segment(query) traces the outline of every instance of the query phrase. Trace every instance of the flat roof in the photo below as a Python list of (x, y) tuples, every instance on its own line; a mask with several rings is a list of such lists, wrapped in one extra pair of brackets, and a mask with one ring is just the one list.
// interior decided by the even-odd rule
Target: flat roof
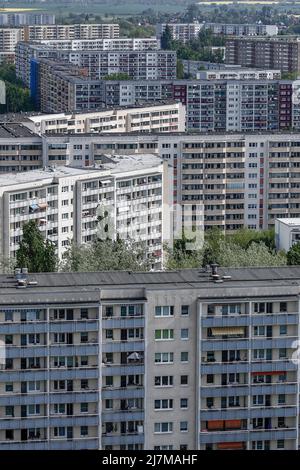
[(279, 222), (289, 226), (300, 226), (300, 219), (299, 217), (297, 218), (278, 218), (275, 220), (279, 221)]
[(38, 136), (25, 126), (23, 124), (14, 122), (6, 123), (8, 122), (2, 123), (0, 121), (0, 138), (8, 138), (15, 137), (19, 138), (36, 136)]
[(92, 167), (86, 167), (80, 168), (69, 166), (50, 166), (25, 172), (0, 173), (0, 187), (4, 187), (13, 186), (16, 191), (18, 190), (17, 184), (32, 183), (49, 179), (56, 179), (77, 176), (85, 176), (89, 177), (93, 175), (96, 177), (107, 174), (116, 174), (136, 170), (154, 168), (161, 164), (163, 161), (158, 155), (152, 154), (115, 155), (107, 155), (103, 154), (101, 162), (100, 160)]
[[(0, 292), (1, 304), (33, 303), (38, 300), (43, 304), (56, 300), (84, 300), (88, 297), (92, 300), (100, 299), (100, 291), (105, 288), (120, 289), (137, 289), (145, 288), (149, 290), (199, 289), (199, 294), (204, 296), (207, 289), (214, 291), (214, 297), (226, 300), (225, 289), (228, 297), (238, 295), (241, 288), (254, 288), (253, 296), (261, 297), (265, 295), (276, 296), (277, 293), (273, 286), (282, 286), (286, 295), (294, 295), (299, 292), (300, 280), (300, 266), (287, 266), (283, 267), (224, 268), (218, 268), (218, 273), (223, 281), (222, 283), (215, 283), (209, 271), (204, 268), (173, 271), (143, 272), (121, 271), (114, 271), (63, 273), (41, 273), (28, 275), (28, 281), (36, 281), (37, 285), (30, 285), (25, 289), (17, 290), (15, 275), (0, 275)], [(223, 276), (230, 276), (230, 278), (222, 279)], [(278, 295), (282, 295), (282, 291)]]

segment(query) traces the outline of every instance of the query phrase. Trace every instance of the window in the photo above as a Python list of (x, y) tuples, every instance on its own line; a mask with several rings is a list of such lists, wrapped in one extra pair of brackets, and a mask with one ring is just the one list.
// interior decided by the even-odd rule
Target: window
[(183, 385), (188, 385), (188, 375), (181, 375), (180, 378), (180, 384)]
[(88, 403), (81, 403), (80, 406), (80, 412), (83, 413), (87, 413), (88, 411)]
[(80, 429), (80, 436), (83, 437), (88, 436), (88, 427), (86, 426), (81, 426)]
[(183, 340), (187, 340), (189, 337), (189, 330), (186, 328), (182, 329), (181, 330), (181, 339)]
[(13, 343), (13, 335), (5, 335), (5, 344), (8, 345), (12, 345)]
[(105, 409), (113, 409), (113, 400), (111, 399), (106, 399), (105, 402)]
[(6, 440), (14, 440), (14, 430), (6, 430), (5, 432), (5, 436)]
[(277, 440), (277, 449), (284, 449), (285, 447), (285, 442), (282, 438), (282, 440)]
[(280, 327), (279, 334), (282, 335), (286, 335), (287, 333), (287, 325), (280, 325)]
[(173, 432), (173, 423), (171, 422), (164, 422), (160, 423), (155, 423), (154, 426), (154, 433), (169, 433)]
[(259, 302), (261, 303), (254, 303), (254, 313), (273, 313), (273, 304), (271, 303)]
[(105, 316), (108, 317), (112, 317), (113, 315), (113, 306), (106, 306), (105, 309)]
[(180, 408), (183, 409), (187, 409), (188, 407), (188, 400), (187, 398), (184, 398), (180, 399)]
[(279, 359), (285, 359), (287, 356), (287, 352), (286, 348), (279, 348)]
[(181, 314), (182, 316), (186, 316), (189, 315), (189, 306), (187, 305), (182, 305), (181, 308)]
[(88, 319), (88, 309), (84, 308), (82, 308), (81, 311), (81, 319)]
[(214, 375), (212, 374), (207, 374), (207, 383), (209, 383), (213, 384), (214, 382)]
[(155, 386), (158, 387), (164, 387), (173, 386), (173, 376), (155, 376), (154, 383)]
[(188, 352), (181, 352), (181, 362), (188, 362)]
[(5, 415), (7, 416), (14, 417), (14, 406), (6, 406), (5, 409)]
[(173, 399), (162, 399), (160, 400), (155, 400), (154, 403), (154, 409), (157, 410), (162, 410), (160, 409), (167, 410), (172, 410), (173, 408)]
[(172, 352), (170, 353), (155, 353), (155, 363), (173, 363), (173, 354)]
[(188, 422), (186, 421), (181, 421), (180, 424), (180, 432), (187, 432), (188, 430)]
[(174, 330), (172, 329), (163, 329), (161, 330), (155, 330), (155, 340), (170, 340), (174, 339)]
[(80, 338), (80, 342), (83, 343), (87, 343), (88, 341), (88, 332), (81, 332)]
[(7, 383), (5, 385), (5, 391), (8, 392), (13, 392), (13, 383), (11, 382)]
[(188, 445), (184, 444), (180, 444), (180, 450), (187, 450), (188, 449)]
[(278, 397), (278, 404), (285, 404), (286, 402), (286, 395), (284, 394), (279, 394)]
[(254, 395), (253, 398), (253, 405), (259, 406), (264, 404), (264, 396), (262, 395)]
[(174, 316), (174, 306), (156, 306), (155, 309), (155, 315), (156, 317), (167, 316)]
[(154, 450), (163, 450), (161, 451), (173, 450), (173, 445), (162, 445), (160, 446), (154, 446)]
[(109, 339), (113, 340), (113, 329), (106, 329), (105, 333), (106, 339)]
[(280, 312), (287, 312), (287, 302), (280, 302), (280, 309), (279, 307)]

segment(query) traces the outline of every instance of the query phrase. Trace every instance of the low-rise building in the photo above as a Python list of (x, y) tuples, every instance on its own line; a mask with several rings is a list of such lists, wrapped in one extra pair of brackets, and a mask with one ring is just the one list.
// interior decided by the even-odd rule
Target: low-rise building
[(275, 241), (277, 250), (283, 250), (287, 252), (293, 245), (300, 242), (300, 217), (294, 218), (281, 218), (275, 220)]

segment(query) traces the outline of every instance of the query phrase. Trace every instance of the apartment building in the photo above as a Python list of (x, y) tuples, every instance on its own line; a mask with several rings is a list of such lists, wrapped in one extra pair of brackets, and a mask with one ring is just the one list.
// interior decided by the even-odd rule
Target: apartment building
[(15, 59), (15, 49), (19, 41), (37, 41), (41, 44), (48, 45), (55, 48), (74, 50), (80, 49), (115, 49), (119, 50), (128, 49), (142, 50), (147, 49), (159, 49), (159, 42), (156, 38), (150, 39), (121, 39), (115, 42), (110, 40), (116, 40), (119, 36), (119, 25), (115, 24), (77, 24), (73, 25), (31, 25), (16, 27), (0, 27), (0, 52), (10, 52), (13, 56), (13, 63)]
[(136, 51), (159, 50), (160, 46), (159, 40), (155, 37), (151, 38), (100, 38), (78, 39), (43, 39), (38, 41), (39, 44), (52, 48), (60, 50), (78, 51), (85, 50), (108, 50), (117, 51), (132, 50)]
[[(0, 156), (0, 171), (15, 172), (51, 165), (67, 165), (79, 168), (102, 164), (102, 155), (129, 155), (136, 154), (141, 157), (146, 153), (156, 154), (171, 165), (173, 177), (173, 202), (183, 207), (183, 211), (190, 211), (192, 206), (198, 205), (202, 208), (204, 216), (204, 230), (215, 226), (224, 231), (231, 231), (244, 227), (252, 229), (265, 229), (273, 227), (277, 218), (297, 218), (300, 213), (300, 150), (299, 133), (295, 132), (263, 133), (264, 132), (230, 133), (141, 133), (116, 133), (45, 134), (41, 136), (34, 134), (24, 127), (29, 134), (22, 140), (6, 134), (0, 140), (0, 146), (3, 150)], [(11, 126), (15, 129), (16, 125), (7, 124), (2, 127)], [(16, 140), (21, 143), (16, 146)]]
[(131, 79), (138, 80), (146, 80), (154, 79), (159, 80), (176, 78), (176, 65), (177, 63), (175, 51), (156, 50), (95, 50), (79, 50), (73, 51), (56, 49), (42, 44), (20, 42), (16, 48), (16, 74), (29, 88), (32, 78), (31, 64), (34, 58), (37, 61), (42, 58), (53, 59), (56, 61), (65, 61), (86, 69), (86, 75), (95, 80), (101, 79), (109, 75), (117, 73), (126, 73)]
[[(58, 167), (52, 166), (24, 173), (10, 174), (0, 177), (0, 202), (1, 206), (0, 225), (0, 252), (4, 257), (14, 258), (23, 234), (23, 225), (30, 220), (35, 220), (45, 238), (55, 243), (59, 259), (72, 241), (79, 245), (88, 243), (98, 237), (115, 239), (117, 235), (124, 239), (130, 238), (145, 243), (145, 255), (151, 257), (152, 269), (160, 269), (162, 265), (162, 252), (164, 239), (162, 233), (169, 237), (170, 228), (166, 211), (169, 207), (169, 197), (172, 191), (172, 181), (170, 177), (167, 162), (163, 163), (159, 157), (151, 154), (139, 155), (107, 156), (100, 154), (98, 165), (93, 168), (75, 168), (63, 166)], [(49, 162), (53, 164), (52, 155), (62, 149), (63, 145), (48, 144)], [(80, 154), (80, 144), (76, 144), (73, 149)], [(103, 225), (108, 224), (107, 231)], [(89, 164), (86, 158), (85, 167)], [(107, 210), (108, 216), (104, 217)]]
[[(148, 106), (136, 106), (132, 108), (120, 108), (106, 109), (102, 111), (79, 113), (41, 114), (24, 116), (20, 115), (19, 119), (23, 125), (27, 127), (35, 133), (40, 135), (54, 133), (65, 133), (74, 134), (79, 133), (126, 132), (185, 132), (185, 108), (181, 103), (173, 101), (165, 102), (161, 101)], [(12, 119), (16, 120), (18, 118), (15, 114)]]
[(64, 25), (60, 24), (46, 25), (31, 25), (23, 27), (24, 35), (24, 39), (27, 41), (56, 40), (63, 40), (70, 39), (68, 40), (83, 39), (114, 39), (119, 38), (119, 25), (111, 23), (101, 23), (99, 24), (76, 24)]
[(0, 28), (0, 51), (3, 52), (9, 52), (14, 53), (16, 45), (18, 42), (24, 40), (24, 37), (23, 30), (18, 28)]
[(298, 169), (300, 164), (299, 137), (298, 132), (264, 133), (250, 133), (243, 134), (236, 133), (180, 134), (142, 134), (120, 134), (68, 136), (48, 135), (44, 144), (44, 164), (47, 164), (47, 145), (66, 145), (65, 157), (60, 150), (53, 158), (52, 163), (66, 162), (70, 165), (82, 166), (84, 162), (84, 152), (79, 159), (74, 148), (77, 139), (82, 145), (83, 139), (90, 152), (90, 164), (96, 163), (101, 153), (109, 154), (156, 153), (173, 167), (173, 202), (186, 207), (187, 212), (194, 205), (200, 205), (204, 212), (204, 229), (215, 226), (225, 231), (231, 231), (244, 227), (252, 229), (265, 229), (273, 227), (276, 218), (299, 217), (300, 207), (299, 201), (300, 195), (300, 175)]
[(33, 170), (39, 168), (42, 164), (43, 147), (41, 138), (29, 129), (21, 124), (12, 122), (10, 123), (0, 124), (0, 174), (3, 172), (15, 172)]
[(270, 69), (279, 69), (283, 72), (300, 72), (300, 43), (297, 38), (283, 36), (280, 38), (231, 38), (226, 41), (225, 63), (233, 65), (238, 64), (244, 67), (254, 67)]
[(278, 35), (278, 26), (276, 25), (252, 24), (236, 24), (208, 23), (204, 23), (202, 27), (206, 29), (212, 30), (213, 34), (219, 35), (242, 36), (274, 36)]
[[(196, 21), (192, 23), (168, 23), (169, 28), (173, 39), (185, 43), (197, 38), (203, 25)], [(156, 35), (160, 40), (166, 28), (167, 24), (166, 23), (162, 24), (156, 24)]]
[(55, 14), (45, 13), (25, 12), (23, 13), (0, 13), (0, 26), (11, 26), (16, 27), (26, 25), (55, 25)]
[(299, 267), (221, 269), (212, 271), (203, 269), (148, 273), (119, 272), (28, 274), (25, 269), (16, 271), (16, 277), (1, 275), (0, 302), (1, 341), (5, 343), (6, 359), (1, 369), (0, 418), (0, 448), (4, 450), (69, 450), (92, 449), (115, 450), (298, 450), (299, 392), (297, 384), (299, 361), (291, 361), (299, 336), (299, 293), (300, 271)]
[(102, 96), (101, 100), (106, 106), (123, 105), (131, 105), (137, 102), (149, 102), (162, 99), (173, 99), (181, 102), (186, 108), (186, 126), (188, 130), (204, 132), (211, 131), (252, 131), (275, 130), (299, 128), (299, 104), (293, 102), (293, 94), (296, 89), (296, 83), (288, 80), (249, 80), (241, 79), (229, 80), (214, 79), (209, 80), (183, 80), (161, 81), (102, 81), (100, 87)]
[(205, 80), (230, 80), (234, 79), (243, 80), (281, 80), (281, 71), (279, 70), (256, 69), (237, 67), (228, 67), (218, 70), (204, 70), (196, 72), (195, 77), (196, 79)]

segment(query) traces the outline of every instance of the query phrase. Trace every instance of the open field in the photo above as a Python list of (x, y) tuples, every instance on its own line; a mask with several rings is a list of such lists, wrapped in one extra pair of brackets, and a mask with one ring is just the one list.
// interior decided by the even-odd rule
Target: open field
[(35, 11), (39, 9), (35, 8), (0, 8), (0, 13), (17, 13)]

